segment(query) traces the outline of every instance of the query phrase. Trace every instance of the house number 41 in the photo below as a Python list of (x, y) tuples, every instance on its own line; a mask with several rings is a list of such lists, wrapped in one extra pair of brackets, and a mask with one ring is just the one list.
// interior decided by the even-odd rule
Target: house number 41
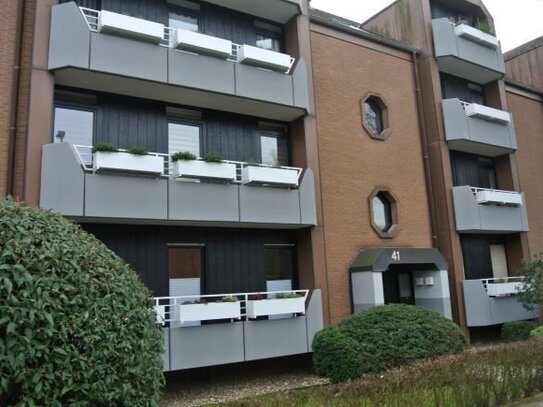
[(400, 261), (400, 251), (393, 251), (392, 255), (391, 256), (392, 259), (396, 261)]

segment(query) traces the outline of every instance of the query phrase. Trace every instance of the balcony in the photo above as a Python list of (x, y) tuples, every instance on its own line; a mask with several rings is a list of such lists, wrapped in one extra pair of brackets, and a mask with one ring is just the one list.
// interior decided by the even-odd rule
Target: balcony
[[(132, 223), (194, 225), (251, 226), (294, 229), (313, 226), (316, 222), (315, 191), (312, 171), (291, 167), (278, 167), (230, 161), (212, 163), (196, 160), (171, 162), (171, 158), (168, 154), (150, 153), (146, 156), (132, 156), (124, 151), (112, 153), (92, 152), (92, 147), (76, 146), (66, 143), (44, 145), (42, 152), (42, 164), (40, 206), (80, 220), (117, 222), (130, 219)], [(151, 158), (151, 165), (146, 161)]]
[(505, 68), (503, 56), (500, 45), (495, 37), (464, 24), (455, 25), (446, 18), (440, 18), (432, 21), (435, 54), (439, 68), (443, 72), (481, 84), (486, 84), (503, 78), (505, 74)]
[(189, 297), (163, 297), (155, 298), (155, 308), (158, 323), (162, 325), (165, 338), (164, 371), (173, 371), (186, 369), (308, 353), (312, 351), (311, 344), (315, 333), (323, 328), (322, 301), (320, 289), (282, 292), (245, 293), (205, 295)]
[(445, 129), (445, 135), (450, 149), (485, 156), (494, 157), (514, 152), (517, 148), (516, 136), (512, 119), (510, 113), (478, 104), (469, 104), (456, 99), (442, 99), (442, 105)]
[(539, 317), (539, 310), (530, 311), (526, 310), (518, 300), (518, 293), (522, 288), (522, 277), (511, 277), (502, 279), (464, 280), (463, 285), (466, 318), (468, 327), (487, 326), (522, 320), (534, 319)]
[(516, 192), (474, 188), (467, 186), (453, 187), (453, 201), (454, 205), (457, 231), (464, 233), (508, 233), (525, 232), (529, 231), (527, 216), (524, 198), (524, 194)]
[[(308, 114), (308, 80), (304, 59), (296, 61), (288, 55), (264, 50), (244, 44), (234, 44), (230, 41), (202, 34), (166, 27), (161, 24), (106, 11), (99, 11), (78, 7), (73, 3), (63, 3), (52, 8), (49, 48), (48, 69), (54, 71), (56, 84), (150, 99), (204, 108), (226, 111), (282, 121), (291, 121)], [(297, 7), (297, 1), (260, 1), (263, 9), (272, 4), (286, 3)]]

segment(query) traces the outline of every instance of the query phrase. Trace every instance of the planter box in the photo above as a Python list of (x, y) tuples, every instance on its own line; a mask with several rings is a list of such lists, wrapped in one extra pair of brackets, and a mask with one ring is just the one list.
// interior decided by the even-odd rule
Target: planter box
[(468, 117), (476, 117), (481, 119), (498, 123), (502, 124), (506, 124), (510, 123), (511, 119), (510, 113), (501, 110), (488, 107), (483, 105), (473, 103), (465, 106), (465, 112)]
[(198, 160), (179, 160), (173, 163), (173, 167), (174, 177), (205, 179), (214, 179), (228, 181), (234, 181), (236, 178), (236, 165), (229, 163), (210, 163)]
[(178, 319), (180, 323), (212, 320), (227, 319), (241, 319), (240, 301), (236, 302), (221, 302), (202, 304), (183, 304), (178, 306)]
[(466, 24), (460, 24), (455, 27), (455, 34), (460, 37), (479, 44), (484, 46), (488, 48), (495, 49), (499, 47), (499, 43), (496, 37), (492, 35), (479, 30)]
[(159, 23), (107, 11), (101, 11), (100, 14), (98, 24), (98, 32), (106, 34), (120, 35), (121, 36), (158, 44), (164, 37), (164, 25)]
[(291, 59), (290, 55), (285, 54), (247, 45), (242, 45), (238, 50), (238, 62), (281, 72), (288, 72), (291, 66)]
[(144, 155), (136, 155), (124, 152), (103, 152), (97, 151), (94, 155), (94, 171), (97, 172), (104, 170), (111, 171), (128, 172), (157, 175), (162, 175), (164, 172), (164, 158), (160, 156)]
[(299, 313), (305, 313), (305, 297), (300, 297), (298, 298), (272, 299), (256, 300), (248, 300), (246, 303), (246, 313), (249, 318), (255, 318), (259, 316), (266, 316)]
[(491, 190), (479, 190), (476, 195), (476, 199), (478, 204), (484, 204), (489, 203), (507, 205), (514, 206), (518, 206), (522, 205), (522, 195), (518, 193), (514, 192), (507, 192)]
[(242, 169), (242, 180), (243, 184), (270, 184), (290, 187), (294, 187), (298, 186), (298, 171), (294, 169), (290, 169), (269, 167), (247, 166)]
[(517, 289), (521, 289), (523, 285), (522, 283), (514, 282), (507, 283), (487, 283), (487, 292), (488, 296), (495, 297), (511, 295), (520, 293)]
[(220, 58), (225, 59), (232, 53), (232, 41), (227, 40), (182, 29), (176, 29), (174, 33), (174, 44), (175, 48), (200, 54), (208, 55)]

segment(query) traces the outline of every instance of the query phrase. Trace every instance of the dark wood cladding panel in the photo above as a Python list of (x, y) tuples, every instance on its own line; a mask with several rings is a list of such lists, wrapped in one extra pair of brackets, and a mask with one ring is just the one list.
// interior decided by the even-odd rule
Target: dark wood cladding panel
[(294, 243), (295, 238), (292, 232), (284, 231), (241, 229), (197, 228), (139, 225), (82, 224), (83, 228), (97, 237), (109, 248), (132, 266), (145, 284), (155, 296), (167, 296), (169, 292), (168, 245), (175, 244), (202, 244), (204, 253), (204, 270), (205, 292), (211, 294), (238, 292), (265, 291), (266, 285), (264, 258), (264, 248), (266, 244), (289, 244)]

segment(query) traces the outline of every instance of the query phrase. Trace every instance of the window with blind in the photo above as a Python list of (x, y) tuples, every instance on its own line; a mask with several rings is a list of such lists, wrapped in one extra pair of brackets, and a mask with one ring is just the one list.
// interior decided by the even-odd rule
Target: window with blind
[(200, 145), (201, 127), (199, 124), (168, 122), (168, 151), (170, 155), (179, 152), (189, 152), (199, 157), (200, 155)]
[[(75, 145), (84, 145), (89, 146), (93, 144), (94, 118), (95, 116), (94, 111), (67, 107), (60, 107), (56, 106), (54, 112), (54, 135), (53, 133), (54, 142), (59, 142), (61, 141), (71, 143)], [(59, 132), (64, 132), (63, 138), (59, 137), (58, 138)]]

